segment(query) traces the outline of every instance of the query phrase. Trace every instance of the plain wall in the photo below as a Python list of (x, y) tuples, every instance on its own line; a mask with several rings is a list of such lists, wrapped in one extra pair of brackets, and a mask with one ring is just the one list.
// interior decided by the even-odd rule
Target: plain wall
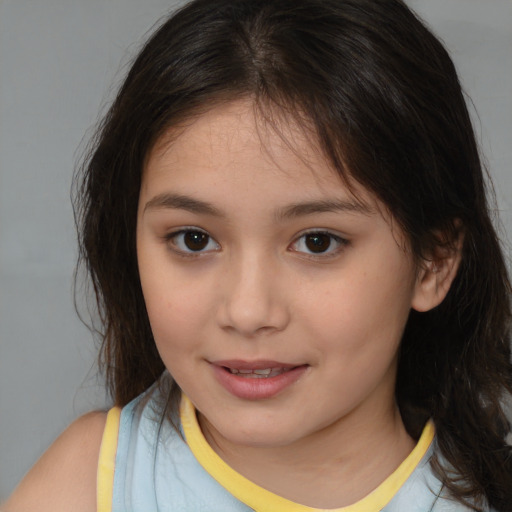
[[(68, 423), (84, 411), (107, 406), (102, 386), (96, 377), (95, 359), (97, 347), (74, 311), (72, 288), (76, 249), (76, 238), (69, 194), (74, 166), (84, 137), (105, 107), (147, 32), (176, 2), (160, 0), (0, 0), (0, 501), (4, 499), (35, 460)], [(418, 11), (444, 41), (454, 58), (464, 86), (476, 105), (476, 130), (496, 186), (498, 203), (506, 233), (512, 234), (512, 1), (503, 0), (409, 0), (409, 4)]]

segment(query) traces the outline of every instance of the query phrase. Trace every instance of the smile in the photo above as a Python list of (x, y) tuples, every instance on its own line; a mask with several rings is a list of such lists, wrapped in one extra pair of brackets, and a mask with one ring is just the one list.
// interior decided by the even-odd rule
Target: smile
[(263, 400), (272, 398), (280, 394), (293, 385), (307, 372), (309, 365), (305, 364), (297, 365), (268, 360), (264, 361), (217, 361), (210, 363), (218, 383), (231, 394), (240, 399), (249, 400)]

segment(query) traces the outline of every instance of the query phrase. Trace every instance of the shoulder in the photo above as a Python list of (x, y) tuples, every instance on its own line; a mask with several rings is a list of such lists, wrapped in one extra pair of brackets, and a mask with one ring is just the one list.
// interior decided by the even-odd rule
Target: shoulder
[(2, 508), (3, 512), (28, 512), (33, 510), (39, 512), (50, 511), (55, 512), (72, 510), (76, 512), (96, 511), (96, 478), (99, 453), (107, 416), (106, 412), (91, 412), (81, 417), (68, 427), (51, 446), (28, 473)]

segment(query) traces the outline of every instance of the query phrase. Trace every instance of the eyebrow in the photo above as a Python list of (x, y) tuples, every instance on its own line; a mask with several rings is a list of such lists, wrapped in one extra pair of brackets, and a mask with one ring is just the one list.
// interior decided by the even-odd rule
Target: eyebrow
[[(374, 213), (374, 209), (365, 203), (334, 199), (322, 200), (294, 203), (283, 208), (278, 209), (275, 216), (277, 220), (282, 220), (319, 213), (334, 212), (346, 212), (361, 213), (367, 215)], [(149, 210), (168, 209), (180, 209), (199, 214), (204, 214), (216, 217), (225, 217), (225, 214), (219, 209), (210, 203), (184, 195), (169, 193), (163, 193), (154, 197), (147, 202), (144, 208), (144, 212)]]
[(333, 212), (344, 212), (361, 213), (367, 215), (374, 214), (375, 210), (365, 203), (359, 202), (353, 202), (344, 200), (332, 199), (297, 203), (278, 210), (276, 216), (277, 219), (284, 219), (320, 213)]
[(210, 203), (187, 196), (178, 194), (164, 193), (156, 196), (147, 202), (144, 208), (144, 212), (149, 210), (164, 209), (182, 209), (193, 213), (211, 215), (211, 216), (220, 217), (225, 215), (217, 208)]

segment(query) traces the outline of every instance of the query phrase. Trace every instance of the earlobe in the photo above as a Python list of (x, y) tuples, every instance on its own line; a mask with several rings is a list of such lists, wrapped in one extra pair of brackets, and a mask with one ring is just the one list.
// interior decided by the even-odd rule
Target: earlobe
[[(424, 261), (424, 265), (419, 269), (416, 282), (412, 303), (412, 308), (419, 312), (426, 312), (438, 306), (445, 298), (455, 278), (460, 264), (462, 245), (462, 234), (457, 242), (449, 248), (442, 248), (434, 258)], [(445, 254), (438, 254), (441, 252)]]

